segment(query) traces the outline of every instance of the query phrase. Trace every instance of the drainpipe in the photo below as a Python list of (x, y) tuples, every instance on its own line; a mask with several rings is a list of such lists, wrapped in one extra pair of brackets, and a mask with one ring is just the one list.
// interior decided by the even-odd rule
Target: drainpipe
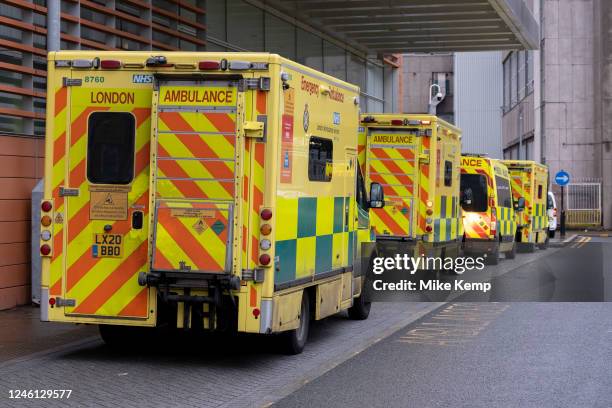
[(60, 50), (60, 0), (47, 0), (47, 52), (56, 51)]

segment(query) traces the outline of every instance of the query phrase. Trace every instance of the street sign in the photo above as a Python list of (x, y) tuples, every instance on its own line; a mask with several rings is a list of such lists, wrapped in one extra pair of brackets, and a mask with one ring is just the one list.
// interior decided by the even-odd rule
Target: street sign
[(556, 184), (562, 187), (567, 185), (569, 183), (570, 179), (570, 175), (566, 171), (562, 170), (555, 174), (555, 179), (554, 179)]

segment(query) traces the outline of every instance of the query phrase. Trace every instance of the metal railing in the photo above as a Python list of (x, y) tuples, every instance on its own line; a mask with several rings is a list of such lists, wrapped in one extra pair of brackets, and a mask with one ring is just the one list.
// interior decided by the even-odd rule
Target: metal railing
[(579, 179), (568, 184), (565, 190), (566, 195), (565, 199), (566, 205), (566, 223), (568, 227), (575, 227), (602, 226), (601, 179)]

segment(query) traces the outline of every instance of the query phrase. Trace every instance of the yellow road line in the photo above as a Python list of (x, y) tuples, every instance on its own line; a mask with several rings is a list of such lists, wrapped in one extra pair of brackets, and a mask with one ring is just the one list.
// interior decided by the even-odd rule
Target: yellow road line
[(583, 240), (580, 244), (579, 242), (578, 248), (582, 247), (583, 246), (590, 241), (591, 241), (592, 238), (590, 237), (584, 237), (587, 239)]

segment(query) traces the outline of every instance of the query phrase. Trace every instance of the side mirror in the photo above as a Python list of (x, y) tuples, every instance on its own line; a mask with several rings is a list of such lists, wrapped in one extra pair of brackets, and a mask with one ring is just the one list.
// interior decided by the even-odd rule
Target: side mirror
[(517, 201), (514, 202), (514, 207), (515, 211), (523, 211), (525, 207), (525, 201), (524, 197), (520, 197)]
[(370, 195), (369, 208), (381, 208), (385, 206), (384, 199), (384, 194), (382, 186), (378, 183), (372, 182), (370, 186)]

